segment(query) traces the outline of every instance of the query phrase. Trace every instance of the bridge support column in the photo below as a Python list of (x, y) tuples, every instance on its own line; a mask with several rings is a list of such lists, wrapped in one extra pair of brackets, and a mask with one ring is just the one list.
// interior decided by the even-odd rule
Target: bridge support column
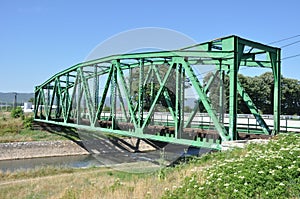
[(281, 60), (281, 54), (280, 49), (277, 49), (276, 55), (275, 53), (269, 53), (271, 60), (272, 67), (274, 79), (274, 94), (273, 105), (274, 125), (274, 129), (272, 134), (278, 134), (280, 131), (280, 123), (281, 103)]
[(222, 50), (231, 51), (233, 51), (233, 60), (232, 58), (229, 64), (229, 82), (230, 80), (229, 87), (229, 134), (230, 140), (236, 140), (238, 136), (237, 129), (237, 88), (238, 72), (241, 58), (243, 54), (244, 46), (243, 44), (240, 44), (238, 40), (239, 38), (235, 36), (222, 40), (222, 46), (223, 46)]

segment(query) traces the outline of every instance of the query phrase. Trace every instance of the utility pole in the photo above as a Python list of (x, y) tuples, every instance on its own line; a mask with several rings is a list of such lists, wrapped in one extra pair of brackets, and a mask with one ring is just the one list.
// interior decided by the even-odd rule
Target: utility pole
[(14, 110), (17, 106), (17, 92), (12, 93), (14, 94), (14, 99), (13, 106)]

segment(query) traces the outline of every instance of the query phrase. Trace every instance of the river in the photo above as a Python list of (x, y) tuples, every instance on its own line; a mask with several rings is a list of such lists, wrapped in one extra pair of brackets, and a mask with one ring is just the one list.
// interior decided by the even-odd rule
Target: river
[[(70, 156), (52, 157), (34, 158), (30, 159), (8, 160), (4, 160), (0, 161), (0, 171), (5, 172), (9, 171), (12, 172), (19, 170), (26, 170), (38, 168), (43, 167), (59, 167), (76, 168), (80, 168), (97, 167), (105, 165), (118, 165), (123, 163), (142, 162), (147, 162), (153, 165), (158, 165), (160, 153), (162, 153), (158, 151), (154, 152), (153, 151), (149, 153), (112, 153), (97, 155), (78, 155)], [(188, 156), (201, 155), (210, 151), (206, 149), (191, 148), (183, 153), (182, 148), (175, 147), (177, 150), (172, 147), (172, 151), (165, 151), (165, 159), (170, 163), (174, 163), (179, 157)]]
[(91, 155), (74, 155), (74, 156), (52, 157), (34, 158), (30, 159), (8, 160), (4, 160), (0, 161), (0, 171), (5, 172), (9, 171), (12, 172), (18, 170), (24, 170), (33, 169), (37, 168), (50, 166), (53, 167), (58, 167), (79, 168), (83, 168), (96, 166), (100, 166), (102, 165), (96, 158)]

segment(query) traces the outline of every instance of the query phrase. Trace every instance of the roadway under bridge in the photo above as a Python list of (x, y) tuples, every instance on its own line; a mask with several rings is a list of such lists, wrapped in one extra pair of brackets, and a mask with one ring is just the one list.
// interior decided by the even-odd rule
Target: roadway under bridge
[[(239, 139), (239, 133), (274, 135), (280, 132), (280, 81), (281, 76), (280, 63), (280, 49), (235, 36), (229, 36), (177, 50), (114, 55), (80, 63), (60, 72), (35, 88), (35, 121), (86, 130), (107, 133), (116, 136), (125, 136), (207, 148), (220, 149), (222, 141), (234, 140)], [(273, 117), (272, 128), (266, 122), (238, 78), (238, 73), (242, 67), (268, 68), (273, 74), (274, 81), (273, 98)], [(255, 126), (239, 124), (237, 118), (238, 100), (244, 101), (256, 122)], [(200, 116), (205, 114), (201, 121)]]

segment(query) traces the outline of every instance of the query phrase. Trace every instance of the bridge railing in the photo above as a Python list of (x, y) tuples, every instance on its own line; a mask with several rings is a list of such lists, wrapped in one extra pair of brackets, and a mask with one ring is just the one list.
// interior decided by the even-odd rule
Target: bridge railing
[[(257, 121), (252, 115), (248, 114), (239, 114), (237, 120), (237, 128), (239, 132), (243, 132), (248, 133), (252, 132), (256, 133), (261, 134), (261, 127)], [(280, 122), (280, 128), (281, 132), (300, 132), (300, 117), (296, 116), (282, 115)], [(203, 129), (208, 129), (213, 128), (213, 123), (207, 113), (201, 113), (195, 115), (194, 119), (191, 123), (191, 127)], [(165, 112), (161, 112), (154, 115), (154, 121), (153, 125), (174, 126), (174, 121), (172, 115)], [(272, 115), (263, 115), (268, 126), (272, 129), (274, 128)], [(117, 115), (116, 119), (120, 122), (126, 122), (125, 116), (121, 114)], [(102, 113), (101, 118), (103, 120), (108, 120), (110, 116), (110, 112), (105, 112), (107, 113)], [(225, 116), (224, 121), (224, 126), (227, 127), (229, 126), (229, 118)], [(189, 112), (184, 115), (184, 120), (186, 123), (188, 116)]]

